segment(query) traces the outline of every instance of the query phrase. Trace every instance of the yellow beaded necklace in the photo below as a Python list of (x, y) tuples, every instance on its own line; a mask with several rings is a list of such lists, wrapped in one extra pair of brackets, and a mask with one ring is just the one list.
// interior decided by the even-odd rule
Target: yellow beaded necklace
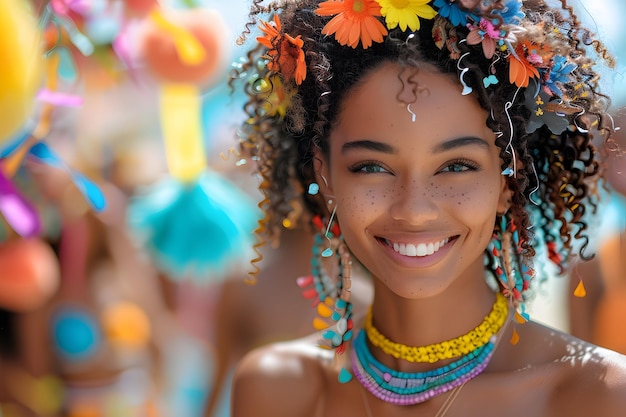
[(487, 343), (493, 335), (497, 333), (504, 323), (508, 313), (507, 300), (499, 291), (496, 295), (496, 300), (492, 310), (479, 325), (468, 333), (453, 339), (432, 345), (415, 347), (394, 342), (388, 339), (373, 326), (372, 319), (372, 311), (371, 306), (365, 319), (364, 328), (370, 342), (388, 355), (414, 363), (434, 363), (440, 360), (453, 358), (468, 354)]

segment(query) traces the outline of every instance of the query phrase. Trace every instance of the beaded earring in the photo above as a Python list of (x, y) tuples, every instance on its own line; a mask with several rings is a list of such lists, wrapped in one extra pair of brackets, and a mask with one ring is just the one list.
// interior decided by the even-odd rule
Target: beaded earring
[[(505, 214), (498, 217), (491, 241), (487, 248), (489, 254), (490, 266), (498, 281), (502, 294), (509, 299), (514, 306), (521, 308), (521, 313), (515, 313), (517, 323), (524, 323), (529, 318), (525, 311), (524, 301), (525, 301), (524, 293), (529, 288), (534, 272), (530, 267), (523, 262), (522, 257), (523, 248), (515, 222), (511, 216)], [(515, 329), (511, 341), (515, 345), (519, 339)]]
[(523, 294), (529, 287), (533, 272), (521, 259), (521, 255), (523, 251), (522, 245), (516, 225), (512, 218), (506, 214), (499, 217), (491, 241), (488, 246), (489, 253), (493, 255), (493, 259), (492, 268), (499, 282), (503, 294), (517, 305), (524, 301)]
[[(297, 283), (303, 290), (304, 297), (311, 300), (319, 315), (313, 319), (313, 327), (321, 333), (320, 346), (330, 349), (334, 349), (337, 355), (343, 354), (347, 349), (346, 343), (351, 340), (353, 324), (352, 317), (352, 305), (350, 301), (351, 289), (351, 259), (350, 254), (342, 239), (338, 224), (334, 221), (334, 215), (325, 223), (320, 216), (313, 217), (313, 223), (320, 233), (316, 234), (312, 260), (312, 275), (298, 278)], [(339, 381), (345, 383), (351, 380), (352, 375), (343, 367), (339, 373)]]

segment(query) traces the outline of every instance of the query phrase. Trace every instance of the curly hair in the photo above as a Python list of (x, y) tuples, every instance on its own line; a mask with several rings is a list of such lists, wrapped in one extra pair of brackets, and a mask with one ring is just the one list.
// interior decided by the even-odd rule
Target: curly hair
[[(613, 130), (606, 112), (610, 104), (609, 98), (600, 93), (592, 53), (613, 66), (612, 58), (603, 45), (581, 24), (570, 6), (563, 0), (560, 9), (551, 8), (542, 0), (481, 2), (480, 15), (499, 20), (511, 3), (520, 4), (523, 14), (516, 26), (520, 34), (511, 32), (505, 41), (509, 54), (524, 53), (521, 49), (530, 45), (548, 49), (570, 65), (566, 78), (559, 79), (558, 86), (553, 86), (560, 94), (546, 94), (549, 72), (541, 71), (537, 81), (524, 86), (509, 81), (510, 64), (503, 52), (497, 51), (495, 56), (487, 58), (481, 46), (466, 41), (471, 28), (467, 25), (452, 25), (439, 17), (422, 21), (418, 31), (391, 28), (382, 42), (374, 42), (369, 48), (344, 46), (321, 31), (330, 18), (316, 14), (317, 0), (274, 1), (269, 4), (254, 0), (242, 42), (251, 35), (254, 24), (263, 16), (280, 15), (280, 32), (302, 39), (307, 76), (298, 84), (280, 78), (280, 72), (267, 69), (267, 47), (260, 44), (250, 49), (245, 59), (232, 71), (230, 83), (233, 88), (243, 82), (248, 99), (244, 107), (248, 117), (240, 128), (241, 146), (256, 162), (262, 179), (260, 188), (266, 198), (259, 204), (266, 214), (257, 231), (261, 242), (278, 237), (282, 227), (297, 227), (302, 212), (324, 216), (325, 209), (316, 199), (302, 192), (315, 180), (313, 161), (317, 152), (328, 152), (328, 135), (338, 117), (344, 97), (370, 72), (384, 63), (392, 61), (404, 67), (434, 66), (443, 74), (452, 74), (471, 90), (488, 115), (486, 125), (497, 134), (496, 144), (500, 149), (502, 168), (515, 167), (514, 174), (508, 177), (509, 186), (514, 191), (510, 212), (517, 222), (526, 260), (530, 262), (536, 253), (533, 246), (542, 242), (548, 244), (551, 259), (562, 267), (574, 254), (584, 258), (587, 241), (585, 214), (596, 209), (597, 201), (594, 189), (601, 174), (596, 149), (592, 143), (592, 129), (608, 140)], [(537, 118), (545, 110), (532, 108), (538, 97), (545, 97), (553, 107), (552, 114), (563, 127), (557, 130), (547, 119)], [(443, 48), (432, 34), (443, 25), (449, 38), (464, 39)], [(500, 82), (488, 85), (483, 80), (493, 74)]]

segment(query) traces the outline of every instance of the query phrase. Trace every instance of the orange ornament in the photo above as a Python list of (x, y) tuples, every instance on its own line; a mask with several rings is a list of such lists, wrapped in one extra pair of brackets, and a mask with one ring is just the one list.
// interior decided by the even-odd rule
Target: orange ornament
[(105, 309), (102, 316), (103, 329), (109, 340), (120, 347), (133, 348), (144, 348), (149, 342), (151, 332), (151, 328), (149, 319), (142, 309), (130, 302), (119, 302)]
[(25, 312), (33, 310), (41, 306), (52, 296), (59, 286), (59, 277), (60, 277), (58, 260), (50, 246), (38, 238), (22, 239), (13, 239), (0, 244), (0, 294), (0, 307), (15, 312)]
[(203, 8), (163, 11), (155, 10), (146, 18), (138, 37), (139, 54), (145, 63), (149, 71), (160, 81), (166, 83), (181, 83), (202, 86), (215, 79), (218, 72), (226, 67), (226, 46), (228, 42), (227, 35), (228, 29), (222, 17), (217, 11)]
[(126, 8), (129, 14), (143, 16), (149, 13), (156, 5), (156, 0), (125, 0)]

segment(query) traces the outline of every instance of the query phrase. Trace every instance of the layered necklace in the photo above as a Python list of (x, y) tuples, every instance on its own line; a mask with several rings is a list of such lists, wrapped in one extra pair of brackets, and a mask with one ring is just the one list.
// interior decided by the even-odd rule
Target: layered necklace
[[(492, 310), (477, 327), (460, 337), (432, 345), (416, 347), (403, 345), (389, 340), (373, 326), (371, 307), (366, 317), (364, 327), (354, 341), (351, 355), (353, 371), (360, 383), (374, 396), (386, 402), (397, 405), (412, 405), (417, 404), (461, 386), (481, 373), (487, 366), (493, 355), (498, 332), (504, 324), (508, 315), (508, 301), (501, 293), (497, 293), (495, 302)], [(381, 349), (385, 354), (414, 363), (435, 363), (440, 360), (455, 359), (452, 363), (424, 372), (402, 372), (391, 369), (374, 358), (369, 349), (366, 337), (372, 345)]]

